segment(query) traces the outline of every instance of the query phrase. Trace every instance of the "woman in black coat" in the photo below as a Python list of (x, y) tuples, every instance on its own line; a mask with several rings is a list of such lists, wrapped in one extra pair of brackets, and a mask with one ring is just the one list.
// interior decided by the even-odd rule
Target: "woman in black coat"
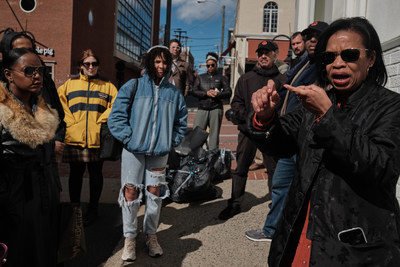
[[(52, 108), (56, 109), (59, 117), (59, 123), (55, 138), (55, 149), (57, 160), (60, 163), (65, 146), (64, 141), (66, 129), (66, 125), (64, 121), (64, 111), (57, 93), (57, 90), (53, 81), (49, 73), (46, 71), (43, 76), (43, 85), (41, 91), (41, 93), (46, 103), (50, 104)], [(19, 32), (15, 32), (9, 28), (4, 30), (4, 34), (1, 40), (0, 45), (0, 52), (4, 55), (8, 54), (12, 49), (19, 48), (25, 48), (35, 53), (36, 42), (34, 37), (32, 33), (25, 31)], [(41, 60), (42, 64), (44, 65), (43, 61)], [(57, 167), (56, 163), (55, 165), (56, 169)]]
[[(400, 95), (383, 87), (387, 78), (379, 38), (373, 27), (365, 18), (351, 18), (334, 21), (321, 36), (317, 46), (317, 59), (320, 87), (315, 85), (295, 87), (285, 86), (291, 91), (296, 94), (301, 101), (302, 107), (278, 119), (274, 108), (279, 102), (279, 97), (272, 82), (254, 94), (252, 100), (253, 106), (256, 113), (251, 123), (255, 136), (264, 136), (259, 141), (259, 145), (268, 153), (280, 156), (289, 156), (297, 153), (297, 171), (290, 188), (287, 204), (271, 245), (269, 257), (269, 266), (299, 266), (305, 264), (311, 266), (398, 266), (400, 259), (400, 220), (399, 205), (395, 193), (396, 185), (400, 172)], [(321, 88), (331, 88), (328, 92)]]
[(29, 266), (46, 267), (56, 266), (57, 262), (59, 196), (61, 187), (56, 171), (53, 166), (54, 152), (54, 136), (59, 123), (57, 111), (50, 108), (39, 93), (43, 82), (43, 76), (45, 68), (42, 64), (39, 57), (30, 50), (20, 48), (12, 50), (3, 57), (3, 67), (2, 80), (4, 84), (0, 83), (0, 209), (0, 241), (5, 243), (8, 247), (8, 254), (6, 266), (11, 267)]

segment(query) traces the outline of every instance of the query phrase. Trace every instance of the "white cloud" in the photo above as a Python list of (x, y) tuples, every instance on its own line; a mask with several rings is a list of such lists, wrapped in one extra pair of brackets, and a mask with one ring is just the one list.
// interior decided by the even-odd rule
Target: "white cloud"
[[(236, 8), (236, 0), (205, 0), (205, 3), (197, 3), (197, 0), (172, 0), (172, 7), (177, 11), (171, 16), (177, 16), (177, 18), (186, 22), (186, 23), (190, 23), (194, 21), (198, 21), (210, 19), (210, 17), (218, 17), (222, 16), (222, 5), (226, 5), (226, 15), (234, 16), (234, 11)], [(161, 0), (161, 7), (166, 8), (167, 4), (167, 0)]]

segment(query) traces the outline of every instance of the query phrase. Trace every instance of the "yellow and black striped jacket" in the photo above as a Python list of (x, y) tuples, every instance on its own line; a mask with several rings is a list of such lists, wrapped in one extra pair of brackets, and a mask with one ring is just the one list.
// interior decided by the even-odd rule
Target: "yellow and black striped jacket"
[(90, 148), (100, 148), (100, 127), (102, 123), (106, 122), (114, 101), (118, 92), (116, 88), (111, 82), (96, 78), (89, 78), (81, 73), (79, 77), (68, 79), (63, 85), (58, 88), (58, 93), (65, 113), (66, 133), (64, 142), (68, 145), (72, 145)]

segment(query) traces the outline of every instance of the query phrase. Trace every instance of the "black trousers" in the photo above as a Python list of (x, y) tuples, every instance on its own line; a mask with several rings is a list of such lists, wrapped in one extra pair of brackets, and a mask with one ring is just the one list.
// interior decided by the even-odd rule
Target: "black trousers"
[[(252, 142), (250, 138), (245, 135), (241, 132), (239, 132), (238, 139), (238, 143), (236, 153), (237, 165), (236, 169), (233, 174), (232, 179), (232, 186), (231, 199), (228, 201), (228, 205), (234, 207), (240, 207), (243, 201), (248, 174), (249, 168), (252, 163), (255, 156), (257, 150), (257, 146)], [(276, 161), (271, 157), (263, 153), (264, 160), (264, 164), (268, 171), (268, 186), (271, 190), (273, 171), (275, 170)]]
[(73, 162), (69, 163), (70, 165), (69, 188), (70, 201), (74, 203), (79, 203), (81, 195), (83, 177), (87, 164), (89, 175), (89, 179), (90, 197), (89, 208), (97, 208), (98, 204), (101, 194), (103, 186), (103, 174), (102, 176), (103, 161), (85, 163), (87, 162)]

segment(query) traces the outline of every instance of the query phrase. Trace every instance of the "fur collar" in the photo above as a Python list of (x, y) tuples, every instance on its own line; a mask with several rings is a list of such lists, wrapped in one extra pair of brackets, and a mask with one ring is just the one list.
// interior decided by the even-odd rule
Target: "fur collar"
[(40, 145), (41, 145), (50, 141), (54, 138), (59, 122), (57, 111), (49, 107), (41, 96), (39, 96), (36, 110), (34, 116), (30, 115), (14, 98), (2, 84), (0, 84), (0, 123), (13, 137), (13, 138), (22, 143), (27, 145), (33, 149)]

